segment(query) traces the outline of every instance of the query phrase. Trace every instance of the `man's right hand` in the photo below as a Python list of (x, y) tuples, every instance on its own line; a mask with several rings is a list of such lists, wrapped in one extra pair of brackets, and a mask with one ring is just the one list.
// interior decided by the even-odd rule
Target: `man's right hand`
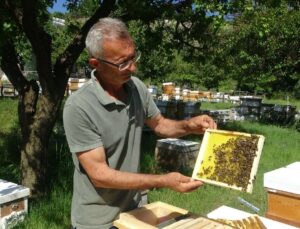
[(202, 184), (203, 186), (203, 182), (199, 181), (200, 180), (195, 180), (190, 177), (185, 176), (177, 172), (172, 172), (164, 175), (164, 179), (165, 187), (166, 187), (178, 192), (190, 192), (195, 190), (201, 186)]

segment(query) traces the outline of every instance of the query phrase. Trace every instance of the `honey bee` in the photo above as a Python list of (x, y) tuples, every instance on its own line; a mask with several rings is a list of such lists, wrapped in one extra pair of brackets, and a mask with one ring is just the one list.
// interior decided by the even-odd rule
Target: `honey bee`
[[(211, 167), (203, 168), (203, 174), (208, 175), (209, 173), (208, 179), (214, 180), (227, 183), (229, 185), (235, 185), (242, 188), (245, 191), (247, 187), (251, 182), (249, 181), (253, 162), (256, 155), (258, 139), (258, 136), (254, 135), (249, 136), (251, 137), (244, 136), (240, 136), (235, 138), (230, 138), (225, 143), (218, 146), (214, 145), (213, 148), (214, 162), (215, 166), (213, 172)], [(208, 159), (209, 161), (213, 158), (210, 155)]]

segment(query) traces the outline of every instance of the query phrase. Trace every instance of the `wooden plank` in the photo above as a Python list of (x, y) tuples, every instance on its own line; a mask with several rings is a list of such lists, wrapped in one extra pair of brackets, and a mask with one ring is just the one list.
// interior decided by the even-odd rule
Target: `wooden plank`
[(204, 218), (197, 218), (187, 223), (182, 225), (183, 226), (178, 227), (178, 229), (190, 229), (197, 224), (200, 224), (201, 227), (204, 228), (210, 224), (212, 222), (208, 221), (202, 219)]
[(157, 227), (155, 226), (163, 222), (177, 217), (183, 215), (187, 214), (188, 212), (187, 210), (180, 208), (161, 202), (157, 202), (151, 203), (143, 206), (143, 207), (127, 212), (121, 213), (119, 217), (119, 219), (116, 223), (119, 225), (124, 225), (124, 227), (132, 225), (132, 227), (137, 228), (139, 228), (152, 229)]
[(158, 229), (155, 226), (151, 225), (135, 219), (136, 218), (130, 217), (122, 217), (124, 218), (114, 221), (113, 225), (115, 226), (119, 229), (142, 229), (140, 228), (147, 229)]
[(176, 228), (179, 229), (197, 229), (199, 228), (204, 229), (217, 228), (228, 229), (232, 229), (232, 227), (228, 225), (226, 225), (222, 223), (211, 220), (204, 217), (199, 217), (195, 219), (184, 224), (183, 224), (179, 227)]
[(189, 219), (184, 219), (174, 223), (163, 228), (164, 229), (176, 229), (182, 225), (184, 225), (184, 224), (189, 222), (195, 219), (193, 218), (187, 218)]
[(24, 201), (26, 201), (22, 198), (23, 199), (19, 199), (9, 202), (5, 203), (0, 206), (0, 216), (1, 218), (9, 215), (13, 212), (16, 212), (25, 211), (25, 205)]

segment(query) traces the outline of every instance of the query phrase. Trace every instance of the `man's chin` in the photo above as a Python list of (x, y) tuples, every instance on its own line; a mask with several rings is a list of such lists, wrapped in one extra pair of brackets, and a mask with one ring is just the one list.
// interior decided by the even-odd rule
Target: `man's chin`
[(129, 75), (124, 76), (124, 79), (126, 82), (130, 80), (131, 78), (131, 74)]

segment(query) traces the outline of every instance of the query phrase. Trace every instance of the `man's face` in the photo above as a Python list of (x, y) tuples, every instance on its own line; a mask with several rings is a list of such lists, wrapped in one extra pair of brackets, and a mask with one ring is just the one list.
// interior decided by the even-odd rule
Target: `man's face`
[[(123, 63), (134, 58), (136, 54), (135, 51), (135, 46), (132, 40), (130, 39), (121, 40), (117, 39), (109, 40), (111, 39), (107, 39), (103, 41), (103, 54), (101, 58), (102, 59), (111, 63), (118, 65)], [(122, 85), (130, 79), (132, 73), (136, 72), (136, 66), (133, 62), (129, 67), (124, 70), (120, 71), (118, 67), (110, 64), (106, 62), (99, 60), (98, 58), (97, 70), (103, 82), (116, 85)]]

